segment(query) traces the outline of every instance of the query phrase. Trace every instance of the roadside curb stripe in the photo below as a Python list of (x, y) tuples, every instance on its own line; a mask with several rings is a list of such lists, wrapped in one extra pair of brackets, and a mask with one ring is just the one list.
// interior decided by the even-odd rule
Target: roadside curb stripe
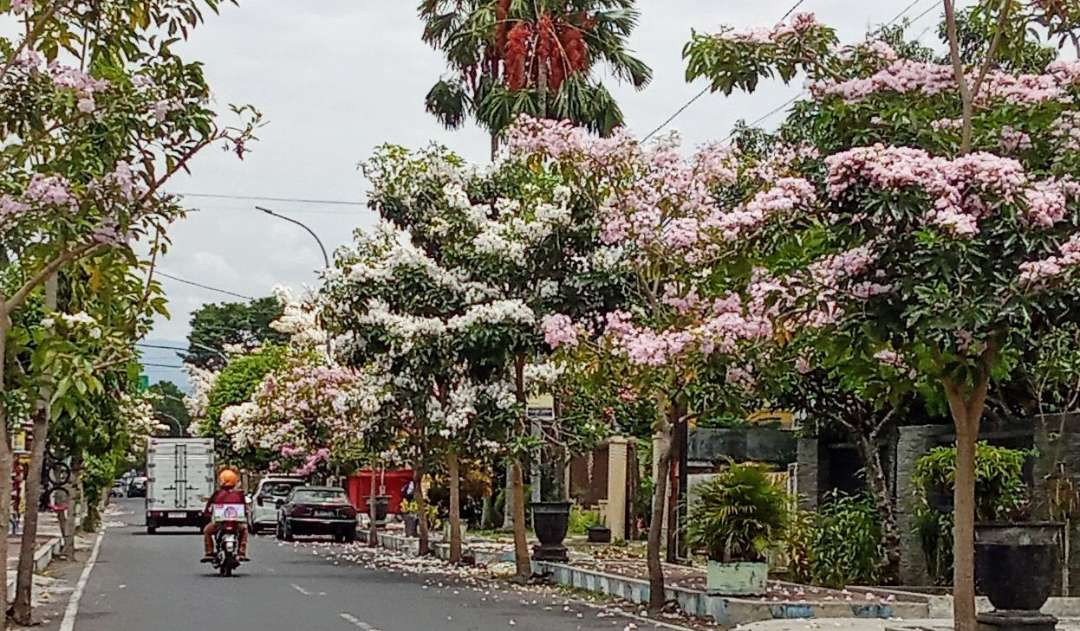
[(73, 631), (79, 608), (80, 601), (92, 571), (96, 563), (107, 528), (104, 524), (98, 536), (89, 559), (80, 576), (75, 589), (70, 597), (59, 631)]

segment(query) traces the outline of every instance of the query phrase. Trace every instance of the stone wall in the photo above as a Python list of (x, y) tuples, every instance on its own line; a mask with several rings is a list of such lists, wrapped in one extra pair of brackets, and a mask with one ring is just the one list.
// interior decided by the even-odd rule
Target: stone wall
[(816, 510), (820, 503), (822, 491), (827, 487), (827, 480), (824, 476), (828, 470), (828, 450), (824, 449), (819, 439), (812, 437), (798, 438), (797, 449), (797, 461), (795, 475), (796, 479), (795, 486), (799, 508), (803, 510)]
[(932, 584), (921, 542), (914, 519), (913, 492), (912, 478), (917, 460), (941, 443), (942, 437), (951, 433), (952, 427), (945, 425), (924, 425), (899, 427), (895, 462), (896, 514), (897, 528), (900, 540), (900, 581), (902, 585), (919, 586)]
[(745, 462), (749, 461), (773, 464), (783, 468), (796, 459), (796, 439), (793, 432), (763, 427), (746, 427), (744, 428), (697, 428), (690, 430), (688, 437), (688, 460), (691, 466), (707, 466), (729, 458), (737, 462)]
[(1080, 596), (1080, 414), (1056, 414), (1037, 417), (1033, 420), (1034, 444), (1037, 454), (1033, 464), (1032, 477), (1033, 489), (1032, 498), (1033, 518), (1037, 520), (1062, 521), (1067, 525), (1067, 537), (1069, 542), (1065, 564), (1068, 569), (1061, 578), (1062, 595)]

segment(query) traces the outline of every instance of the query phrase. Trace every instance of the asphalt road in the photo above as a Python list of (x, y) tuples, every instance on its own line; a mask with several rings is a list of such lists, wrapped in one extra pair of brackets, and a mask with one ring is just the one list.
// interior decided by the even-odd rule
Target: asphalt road
[(75, 625), (75, 631), (351, 631), (477, 630), (514, 629), (548, 631), (642, 628), (652, 627), (636, 620), (601, 614), (595, 609), (541, 595), (539, 604), (527, 594), (491, 592), (499, 587), (477, 589), (459, 580), (373, 569), (341, 560), (348, 549), (336, 546), (281, 546), (271, 537), (252, 538), (249, 554), (254, 558), (234, 578), (221, 578), (211, 573), (211, 566), (198, 564), (202, 543), (192, 530), (160, 530), (158, 535), (147, 535), (142, 527), (141, 500), (121, 501), (123, 527), (116, 523), (107, 531), (84, 593)]

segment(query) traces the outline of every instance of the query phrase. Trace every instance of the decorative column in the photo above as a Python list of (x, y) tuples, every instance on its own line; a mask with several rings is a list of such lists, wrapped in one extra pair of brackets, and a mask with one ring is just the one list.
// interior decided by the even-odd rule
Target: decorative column
[(607, 489), (606, 524), (611, 531), (613, 541), (620, 541), (625, 540), (627, 527), (626, 521), (627, 509), (627, 471), (629, 460), (629, 440), (625, 437), (618, 436), (608, 439), (608, 484)]

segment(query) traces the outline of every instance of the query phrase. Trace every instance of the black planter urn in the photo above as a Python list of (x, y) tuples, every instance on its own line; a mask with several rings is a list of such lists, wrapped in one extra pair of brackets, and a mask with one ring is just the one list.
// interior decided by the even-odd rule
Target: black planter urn
[(533, 515), (533, 524), (536, 535), (540, 543), (533, 548), (533, 559), (539, 561), (567, 562), (569, 559), (567, 550), (563, 543), (568, 531), (571, 502), (537, 502), (531, 504)]
[(611, 543), (611, 529), (605, 526), (599, 525), (588, 528), (587, 541), (591, 543)]
[(403, 516), (404, 528), (404, 532), (406, 537), (414, 538), (418, 537), (419, 516), (412, 514), (406, 514)]
[(379, 528), (385, 526), (388, 513), (390, 497), (383, 495), (374, 497), (375, 519), (376, 524)]
[(1059, 549), (1060, 525), (1047, 523), (981, 524), (976, 526), (975, 560), (976, 586), (978, 592), (988, 597), (995, 610), (978, 617), (980, 631), (1047, 631), (1055, 629), (1057, 620), (1053, 616), (1043, 615), (1040, 610), (1051, 594), (1059, 569)]

